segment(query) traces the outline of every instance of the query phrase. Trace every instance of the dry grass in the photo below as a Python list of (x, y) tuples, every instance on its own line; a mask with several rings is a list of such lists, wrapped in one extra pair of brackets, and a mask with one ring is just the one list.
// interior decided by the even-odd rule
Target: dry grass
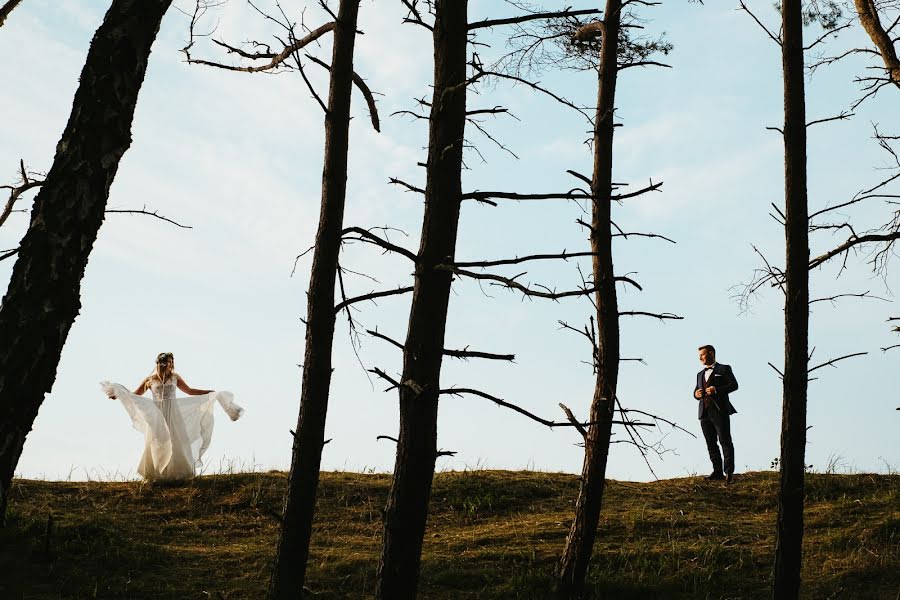
[[(280, 506), (285, 479), (283, 472), (207, 476), (181, 486), (149, 485), (136, 482), (48, 482), (17, 480), (13, 486), (8, 527), (0, 532), (0, 598), (18, 599), (83, 598), (223, 599), (264, 598), (278, 526), (269, 513)], [(610, 482), (591, 572), (590, 598), (766, 598), (774, 544), (776, 473), (746, 473), (730, 488), (694, 477), (649, 483)], [(534, 472), (470, 471), (437, 474), (422, 566), (420, 597), (428, 599), (499, 598), (544, 598), (570, 522), (578, 481), (571, 475)], [(810, 474), (808, 480), (803, 596), (807, 598), (872, 598), (896, 600), (900, 594), (900, 475)], [(324, 472), (307, 585), (322, 599), (371, 597), (380, 540), (381, 518), (390, 476)]]

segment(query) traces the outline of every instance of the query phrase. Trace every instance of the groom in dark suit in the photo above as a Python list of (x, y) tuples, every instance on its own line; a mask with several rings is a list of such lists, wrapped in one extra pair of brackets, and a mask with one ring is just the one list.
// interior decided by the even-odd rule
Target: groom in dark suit
[[(714, 471), (706, 478), (710, 480), (724, 480), (729, 484), (733, 482), (734, 464), (734, 450), (730, 428), (730, 415), (737, 412), (729, 400), (729, 394), (738, 389), (738, 383), (730, 366), (716, 362), (714, 346), (704, 345), (699, 348), (699, 358), (704, 367), (697, 375), (694, 396), (698, 401), (698, 416)], [(724, 456), (724, 471), (723, 459), (716, 441), (721, 445)]]

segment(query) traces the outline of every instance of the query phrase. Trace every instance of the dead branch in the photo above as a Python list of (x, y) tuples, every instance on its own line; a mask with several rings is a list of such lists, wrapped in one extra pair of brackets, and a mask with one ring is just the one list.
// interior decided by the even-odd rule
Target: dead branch
[(180, 228), (187, 229), (192, 229), (192, 226), (182, 224), (160, 214), (155, 210), (147, 210), (146, 205), (141, 209), (107, 209), (105, 213), (132, 214), (136, 214), (148, 216), (161, 220), (174, 225)]
[(895, 231), (885, 234), (868, 234), (860, 236), (851, 236), (847, 241), (835, 248), (811, 260), (808, 266), (810, 270), (817, 268), (827, 261), (834, 257), (842, 254), (859, 245), (878, 242), (888, 242), (887, 247), (878, 254), (882, 254), (892, 246), (894, 241), (900, 238), (900, 231)]
[[(446, 395), (452, 395), (456, 396), (465, 394), (472, 395), (487, 399), (503, 407), (508, 408), (525, 416), (530, 419), (550, 428), (559, 427), (576, 427), (573, 423), (569, 421), (560, 422), (544, 419), (516, 405), (508, 402), (502, 399), (478, 390), (470, 388), (450, 388), (440, 390), (439, 394)], [(650, 423), (636, 422), (635, 426), (652, 427), (656, 425)], [(588, 427), (594, 423), (586, 422), (588, 423), (580, 423), (582, 428)], [(616, 424), (626, 424), (622, 421), (612, 421)]]
[[(478, 358), (497, 360), (514, 361), (516, 355), (512, 354), (498, 354), (469, 350), (467, 347), (462, 350), (443, 349), (443, 355), (461, 359)], [(366, 330), (368, 334), (388, 342), (401, 350), (404, 350), (404, 345), (398, 341), (391, 338), (375, 330)]]
[[(380, 132), (380, 122), (374, 97), (371, 91), (363, 79), (354, 71), (352, 74), (352, 81), (362, 93), (366, 101), (370, 115), (373, 128), (376, 132)], [(331, 67), (323, 61), (307, 53), (305, 56), (310, 60), (331, 72)]]
[(839, 114), (831, 117), (814, 120), (806, 124), (807, 129), (808, 128), (814, 125), (819, 124), (841, 120), (847, 120), (856, 115), (849, 111), (842, 111)]
[(186, 62), (193, 64), (199, 64), (226, 70), (252, 73), (272, 70), (281, 65), (295, 52), (315, 41), (327, 33), (333, 30), (336, 25), (336, 22), (329, 22), (312, 31), (302, 38), (295, 40), (278, 53), (264, 52), (249, 53), (220, 41), (212, 40), (217, 44), (224, 48), (230, 53), (235, 53), (244, 58), (253, 60), (270, 59), (268, 63), (262, 65), (241, 67), (201, 59), (187, 58)]
[(406, 6), (409, 11), (408, 16), (403, 19), (403, 23), (412, 23), (423, 27), (433, 32), (433, 26), (430, 25), (423, 20), (421, 14), (418, 10), (417, 5), (417, 0), (400, 0)]
[(569, 421), (579, 432), (583, 438), (587, 437), (588, 433), (584, 426), (578, 421), (571, 410), (563, 403), (559, 403), (560, 407), (566, 415)]
[(596, 9), (572, 10), (570, 6), (563, 11), (542, 13), (535, 13), (516, 17), (493, 19), (485, 19), (481, 21), (477, 21), (468, 25), (468, 30), (514, 24), (519, 24), (535, 20), (557, 19), (560, 18), (573, 17), (600, 13), (601, 11)]
[(515, 360), (515, 354), (502, 354), (490, 353), (479, 351), (471, 351), (466, 347), (461, 350), (444, 349), (442, 354), (455, 358), (463, 359), (474, 358), (478, 358), (494, 360), (513, 361)]
[(562, 260), (566, 261), (571, 258), (592, 256), (596, 254), (592, 252), (569, 252), (565, 251), (557, 254), (541, 254), (529, 255), (507, 259), (499, 259), (490, 261), (456, 262), (452, 265), (457, 268), (468, 267), (487, 267), (518, 264), (525, 262), (537, 260)]
[(576, 111), (592, 124), (593, 119), (584, 108), (567, 99), (552, 92), (548, 89), (543, 87), (537, 82), (533, 82), (518, 76), (494, 71), (485, 70), (481, 63), (474, 59), (469, 63), (477, 73), (466, 83), (472, 84), (483, 78), (493, 77), (499, 79), (506, 80), (522, 84), (542, 94), (550, 97), (559, 103)]
[(833, 296), (813, 299), (809, 301), (809, 304), (820, 302), (829, 301), (834, 305), (836, 300), (840, 299), (853, 297), (858, 298), (879, 300), (889, 302), (889, 300), (881, 297), (875, 296), (870, 294), (870, 291), (859, 293), (848, 293), (838, 294)]
[(867, 355), (869, 352), (859, 352), (846, 355), (827, 361), (812, 368), (808, 369), (807, 373), (809, 374), (818, 369), (827, 366), (833, 366), (836, 362), (853, 357)]
[[(480, 202), (486, 202), (491, 199), (532, 200), (547, 200), (558, 199), (569, 200), (590, 199), (591, 195), (573, 191), (561, 193), (526, 194), (513, 192), (491, 191), (462, 193), (461, 200), (476, 200)], [(488, 202), (491, 204), (496, 205), (496, 203)]]
[[(20, 171), (19, 175), (20, 179), (19, 183), (15, 185), (6, 185), (0, 186), (0, 189), (10, 189), (10, 195), (2, 213), (0, 213), (0, 225), (1, 227), (12, 213), (16, 202), (26, 191), (43, 185), (43, 180), (34, 179), (30, 177), (22, 159), (20, 159)], [(16, 6), (12, 6), (9, 10), (11, 11)], [(0, 21), (1, 26), (3, 21)]]
[(746, 5), (743, 0), (740, 0), (740, 9), (746, 12), (757, 24), (767, 35), (767, 36), (780, 46), (782, 46), (782, 42), (779, 35), (778, 37), (770, 31), (756, 16)]
[(641, 311), (620, 311), (618, 316), (644, 316), (656, 318), (662, 321), (669, 320), (682, 320), (685, 318), (672, 313), (665, 312), (663, 313), (656, 313)]
[(457, 268), (452, 265), (438, 265), (435, 269), (451, 272), (455, 274), (468, 277), (479, 280), (488, 280), (494, 282), (493, 285), (498, 285), (522, 292), (526, 296), (530, 296), (556, 300), (568, 297), (587, 296), (596, 291), (593, 287), (561, 292), (555, 292), (544, 286), (539, 286), (547, 291), (538, 290), (519, 283), (513, 278), (509, 278), (493, 274), (475, 272)]
[(382, 391), (386, 392), (396, 388), (400, 388), (401, 384), (377, 367), (367, 370), (376, 375), (392, 385)]
[(342, 232), (342, 238), (351, 234), (359, 236), (347, 238), (348, 241), (353, 240), (376, 245), (386, 250), (402, 255), (415, 263), (418, 257), (412, 252), (374, 234), (369, 230), (357, 227), (347, 227)]
[(371, 330), (367, 329), (366, 332), (374, 337), (384, 340), (388, 342), (396, 347), (401, 350), (404, 350), (404, 345), (401, 343), (381, 333), (376, 330)]
[(373, 292), (350, 298), (344, 300), (335, 306), (335, 311), (336, 313), (350, 305), (365, 301), (373, 300), (384, 297), (408, 293), (412, 291), (414, 287), (410, 286), (385, 291)]
[(9, 0), (4, 3), (2, 7), (0, 7), (0, 27), (2, 27), (11, 12), (20, 4), (21, 0)]

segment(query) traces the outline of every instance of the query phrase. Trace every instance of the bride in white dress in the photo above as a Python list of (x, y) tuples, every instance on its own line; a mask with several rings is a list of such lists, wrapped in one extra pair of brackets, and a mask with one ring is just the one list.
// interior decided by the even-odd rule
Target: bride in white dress
[[(145, 446), (137, 471), (147, 480), (184, 480), (194, 477), (202, 456), (210, 444), (214, 421), (213, 408), (217, 402), (234, 422), (242, 415), (243, 409), (233, 402), (233, 394), (225, 391), (202, 390), (191, 388), (174, 370), (174, 357), (172, 353), (160, 353), (157, 358), (156, 368), (133, 392), (129, 392), (123, 385), (106, 381), (100, 383), (104, 391), (111, 399), (118, 399), (127, 411), (135, 428), (144, 434)], [(176, 398), (176, 387), (190, 396)], [(152, 392), (152, 400), (142, 396), (148, 390)]]

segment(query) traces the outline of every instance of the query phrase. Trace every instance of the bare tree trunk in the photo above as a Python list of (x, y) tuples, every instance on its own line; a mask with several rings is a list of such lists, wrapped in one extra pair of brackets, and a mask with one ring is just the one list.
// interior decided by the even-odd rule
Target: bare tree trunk
[(6, 20), (11, 12), (21, 3), (21, 0), (9, 0), (0, 7), (0, 28), (4, 25)]
[(0, 305), (0, 414), (0, 518), (5, 515), (11, 481), (24, 444), (45, 395), (52, 388), (62, 348), (80, 308), (80, 286), (92, 247), (102, 222), (110, 188), (122, 156), (131, 144), (131, 127), (138, 94), (143, 81), (152, 44), (171, 0), (114, 0), (93, 39), (74, 99), (71, 115), (57, 148), (54, 162), (34, 203), (30, 226), (22, 240), (6, 295)]
[(855, 0), (856, 9), (860, 22), (872, 41), (883, 60), (888, 76), (893, 83), (900, 86), (900, 62), (892, 39), (883, 27), (879, 17), (875, 0)]
[(435, 3), (434, 48), (434, 91), (429, 123), (429, 145), (423, 228), (415, 275), (415, 283), (407, 336), (404, 348), (404, 364), (400, 390), (400, 428), (393, 482), (386, 508), (383, 542), (375, 596), (382, 600), (406, 600), (415, 598), (437, 448), (437, 415), (441, 365), (452, 274), (434, 267), (454, 260), (461, 199), (461, 175), (465, 122), (466, 96), (467, 0), (439, 0)]
[(785, 158), (786, 254), (785, 353), (781, 447), (781, 467), (776, 551), (773, 579), (773, 599), (793, 599), (799, 596), (802, 545), (808, 368), (809, 276), (808, 213), (806, 174), (806, 132), (802, 8), (802, 0), (783, 0), (783, 55), (785, 119), (784, 132)]
[(599, 352), (595, 388), (590, 411), (591, 426), (585, 439), (585, 453), (580, 488), (573, 521), (559, 565), (557, 577), (557, 592), (560, 597), (573, 598), (581, 595), (596, 536), (605, 485), (605, 476), (610, 443), (620, 355), (618, 309), (612, 255), (611, 207), (615, 94), (617, 78), (618, 43), (622, 5), (621, 0), (607, 0), (603, 20), (597, 104), (593, 145), (594, 155), (592, 184), (593, 206), (590, 238), (593, 255), (593, 276), (597, 289), (595, 296), (597, 309), (598, 343)]
[(283, 510), (283, 520), (269, 591), (269, 599), (301, 598), (305, 579), (319, 477), (332, 368), (332, 349), (335, 325), (335, 307), (334, 296), (345, 204), (354, 49), (359, 0), (341, 0), (335, 28), (328, 105), (325, 122), (325, 144), (320, 215), (309, 287), (306, 343), (299, 417), (293, 445), (292, 461)]

